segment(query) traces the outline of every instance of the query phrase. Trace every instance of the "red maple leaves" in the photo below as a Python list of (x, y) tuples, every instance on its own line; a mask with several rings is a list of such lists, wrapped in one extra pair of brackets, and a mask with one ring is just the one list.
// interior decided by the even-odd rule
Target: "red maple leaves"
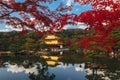
[[(92, 49), (97, 49), (104, 48), (108, 50), (111, 50), (114, 45), (114, 41), (115, 43), (116, 39), (110, 38), (110, 36), (112, 32), (115, 28), (120, 26), (120, 1), (118, 0), (74, 0), (74, 2), (78, 2), (78, 3), (83, 5), (88, 4), (92, 4), (90, 5), (94, 8), (92, 10), (86, 11), (78, 15), (76, 14), (66, 14), (68, 13), (63, 14), (62, 12), (64, 12), (68, 10), (72, 10), (72, 5), (70, 8), (64, 7), (64, 5), (63, 4), (59, 6), (53, 11), (51, 11), (47, 5), (44, 5), (44, 3), (54, 3), (55, 0), (26, 0), (21, 2), (17, 2), (14, 0), (0, 0), (0, 21), (5, 20), (6, 20), (7, 23), (17, 28), (22, 28), (23, 28), (23, 32), (26, 31), (26, 27), (31, 29), (37, 32), (38, 33), (43, 33), (48, 30), (52, 32), (52, 31), (57, 30), (62, 30), (62, 28), (66, 25), (70, 24), (71, 25), (76, 25), (77, 22), (82, 22), (88, 25), (88, 27), (86, 30), (91, 29), (93, 30), (95, 35), (82, 38), (80, 42), (85, 44), (81, 44), (83, 48)], [(19, 16), (16, 16), (10, 15), (15, 12)], [(33, 19), (35, 20), (30, 20)], [(19, 27), (18, 26), (19, 24)]]

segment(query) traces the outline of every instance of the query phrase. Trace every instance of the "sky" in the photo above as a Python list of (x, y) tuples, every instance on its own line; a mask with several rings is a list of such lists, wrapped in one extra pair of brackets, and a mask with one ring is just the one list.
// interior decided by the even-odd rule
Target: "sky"
[[(47, 3), (46, 2), (47, 7), (48, 5), (51, 10), (52, 10), (56, 9), (61, 2), (63, 2), (63, 4), (65, 4), (67, 6), (71, 6), (72, 4), (73, 8), (72, 11), (69, 11), (65, 13), (72, 14), (70, 13), (79, 14), (82, 12), (86, 11), (87, 10), (91, 10), (92, 8), (90, 4), (86, 5), (81, 5), (77, 3), (73, 3), (73, 0), (57, 0), (57, 1), (51, 4)], [(3, 23), (4, 24), (0, 24), (0, 32), (6, 32), (14, 30), (19, 31), (21, 30), (19, 29), (15, 29), (11, 27), (13, 26), (9, 26)], [(66, 27), (65, 25), (63, 29), (68, 29), (81, 28), (85, 28), (86, 26), (86, 25), (82, 23), (78, 23), (78, 25), (76, 26), (66, 25)], [(17, 16), (19, 16), (15, 13), (11, 15)], [(23, 0), (16, 0), (20, 2), (23, 1), (25, 0)]]

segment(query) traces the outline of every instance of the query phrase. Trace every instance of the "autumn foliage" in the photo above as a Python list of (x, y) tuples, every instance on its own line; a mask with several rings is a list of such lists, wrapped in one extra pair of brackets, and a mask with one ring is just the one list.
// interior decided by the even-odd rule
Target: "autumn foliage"
[[(58, 0), (25, 0), (21, 2), (17, 2), (17, 0), (0, 0), (0, 22), (4, 22), (16, 28), (22, 28), (22, 32), (26, 32), (26, 31), (28, 28), (34, 30), (37, 34), (43, 33), (46, 31), (51, 31), (58, 30), (56, 31), (62, 30), (64, 26), (68, 24), (75, 25), (79, 22), (82, 22), (88, 25), (88, 26), (85, 30), (85, 31), (89, 30), (93, 30), (93, 34), (95, 34), (91, 36), (87, 36), (82, 39), (81, 40), (81, 45), (83, 48), (92, 49), (103, 49), (103, 48), (108, 50), (111, 51), (113, 46), (114, 46), (114, 42), (118, 41), (118, 39), (111, 38), (110, 36), (112, 32), (116, 27), (120, 27), (120, 1), (118, 0), (73, 0), (76, 4), (76, 2), (82, 5), (88, 4), (92, 4), (91, 5), (93, 9), (83, 12), (80, 14), (69, 14), (64, 12), (72, 10), (72, 6), (65, 6), (64, 4), (60, 4), (55, 10), (50, 10), (50, 9), (47, 4), (46, 6), (45, 3), (47, 3), (51, 4)], [(17, 13), (18, 15), (19, 16), (14, 16), (10, 14)]]

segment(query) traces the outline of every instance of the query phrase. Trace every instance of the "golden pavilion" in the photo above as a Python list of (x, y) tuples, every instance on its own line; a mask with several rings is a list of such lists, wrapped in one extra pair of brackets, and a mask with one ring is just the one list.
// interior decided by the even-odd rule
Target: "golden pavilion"
[(48, 45), (62, 45), (63, 43), (63, 42), (60, 38), (59, 36), (54, 33), (52, 34), (53, 33), (48, 33), (44, 35), (42, 39), (42, 43), (43, 42)]

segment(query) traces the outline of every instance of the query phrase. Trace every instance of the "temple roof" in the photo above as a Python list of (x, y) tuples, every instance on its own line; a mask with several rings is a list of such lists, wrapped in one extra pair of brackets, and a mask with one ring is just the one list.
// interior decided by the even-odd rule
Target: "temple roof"
[(56, 35), (52, 34), (47, 34), (49, 35), (46, 35), (45, 39), (59, 39), (61, 38)]
[(56, 45), (63, 44), (63, 42), (60, 38), (59, 36), (54, 33), (55, 34), (48, 33), (44, 35), (42, 39), (42, 42), (46, 43), (44, 44), (52, 45)]

